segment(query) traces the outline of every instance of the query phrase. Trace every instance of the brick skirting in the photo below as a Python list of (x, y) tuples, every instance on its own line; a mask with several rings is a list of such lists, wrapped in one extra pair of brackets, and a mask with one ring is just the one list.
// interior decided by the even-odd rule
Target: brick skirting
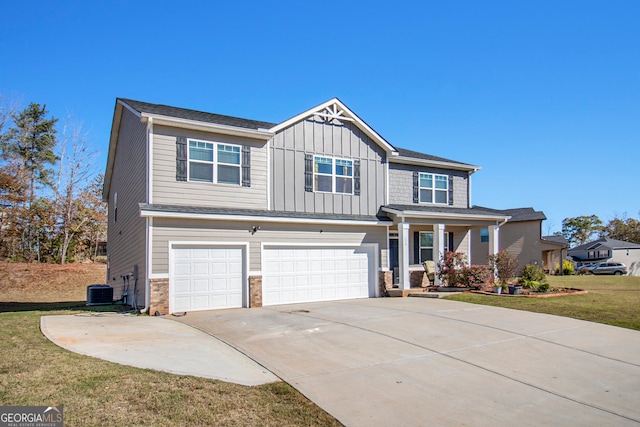
[(388, 270), (384, 271), (379, 271), (379, 296), (387, 296), (387, 290), (393, 289), (393, 272)]
[(249, 298), (250, 296), (249, 305), (251, 307), (262, 307), (262, 275), (255, 275), (253, 276), (249, 276)]
[(156, 313), (163, 314), (169, 314), (168, 300), (169, 296), (169, 278), (164, 278), (162, 279), (150, 279), (150, 298), (149, 315), (155, 315)]

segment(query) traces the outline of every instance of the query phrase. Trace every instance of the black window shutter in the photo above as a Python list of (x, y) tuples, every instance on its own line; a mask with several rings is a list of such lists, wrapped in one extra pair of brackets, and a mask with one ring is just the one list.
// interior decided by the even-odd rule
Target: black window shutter
[(413, 175), (413, 203), (419, 203), (419, 172), (414, 170)]
[(448, 203), (449, 205), (453, 205), (454, 204), (453, 195), (453, 178), (454, 177), (450, 176), (448, 178)]
[(187, 141), (185, 137), (177, 137), (176, 144), (176, 181), (187, 181)]
[(448, 245), (449, 251), (455, 251), (454, 246), (453, 247), (454, 243), (453, 232), (449, 232), (448, 234), (449, 238), (448, 241), (449, 239)]
[(353, 161), (353, 165), (354, 171), (353, 169), (354, 183), (354, 195), (359, 196), (360, 194), (360, 160), (358, 159)]
[(242, 187), (251, 187), (251, 146), (242, 146), (242, 152), (241, 150), (242, 156), (241, 161), (242, 167), (241, 165), (242, 171)]
[(415, 231), (413, 236), (414, 238), (414, 260), (413, 264), (420, 264), (420, 233)]
[(305, 192), (313, 192), (313, 154), (305, 154)]

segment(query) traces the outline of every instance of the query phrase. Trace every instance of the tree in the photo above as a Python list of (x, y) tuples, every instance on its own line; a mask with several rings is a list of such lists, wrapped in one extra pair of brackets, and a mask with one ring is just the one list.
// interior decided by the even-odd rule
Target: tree
[(607, 237), (614, 239), (640, 244), (640, 221), (632, 218), (626, 218), (624, 217), (620, 218), (616, 217), (608, 222), (608, 223), (603, 230), (603, 234)]
[(60, 264), (66, 264), (68, 248), (76, 234), (81, 231), (83, 224), (89, 219), (78, 215), (82, 207), (76, 203), (78, 188), (79, 184), (86, 181), (89, 174), (90, 160), (95, 154), (89, 151), (86, 143), (87, 135), (82, 129), (81, 125), (68, 120), (63, 129), (63, 140), (60, 146), (59, 169), (57, 176), (57, 182), (55, 186), (56, 205), (59, 216), (58, 220), (61, 238), (60, 254), (59, 258)]
[(99, 243), (106, 240), (107, 222), (107, 203), (102, 201), (102, 184), (104, 180), (104, 175), (100, 174), (94, 178), (92, 182), (82, 190), (77, 199), (77, 203), (82, 207), (78, 210), (82, 217), (87, 219), (83, 227), (81, 238), (83, 242), (83, 247), (87, 248), (89, 257), (95, 261)]
[(595, 214), (590, 216), (582, 216), (570, 218), (565, 218), (562, 223), (562, 234), (572, 246), (580, 245), (584, 244), (603, 229), (602, 222)]
[(20, 162), (28, 172), (29, 184), (28, 200), (30, 204), (33, 202), (37, 185), (51, 186), (50, 176), (52, 171), (46, 166), (55, 164), (57, 157), (54, 152), (57, 141), (55, 125), (58, 120), (54, 117), (47, 119), (48, 112), (45, 105), (41, 107), (38, 103), (32, 103), (20, 113), (12, 115), (14, 126), (9, 132), (7, 140), (3, 145), (4, 158), (12, 158)]

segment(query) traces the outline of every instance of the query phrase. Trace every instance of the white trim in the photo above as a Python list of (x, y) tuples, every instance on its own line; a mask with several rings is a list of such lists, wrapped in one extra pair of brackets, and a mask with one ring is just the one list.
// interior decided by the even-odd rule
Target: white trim
[[(231, 143), (220, 142), (197, 138), (187, 138), (187, 182), (234, 186), (240, 187), (242, 183), (242, 145)], [(208, 144), (212, 145), (212, 161), (208, 161), (192, 159), (190, 157), (190, 142)], [(191, 162), (204, 164), (212, 166), (212, 181), (192, 180), (190, 176), (190, 166)], [(238, 167), (238, 184), (234, 183), (218, 182), (218, 165), (227, 166)], [(225, 146), (237, 148), (239, 149), (238, 155), (239, 163), (237, 164), (224, 163), (219, 161), (219, 146)]]
[(389, 159), (387, 158), (384, 164), (384, 170), (386, 177), (385, 176), (386, 181), (385, 186), (385, 203), (386, 205), (390, 204), (390, 187), (389, 189), (390, 181), (390, 176)]
[(140, 119), (144, 118), (143, 117), (142, 114), (130, 106), (124, 101), (120, 99), (118, 99), (117, 102), (117, 104), (121, 105), (132, 113), (137, 117)]
[(150, 281), (152, 274), (152, 247), (153, 225), (153, 218), (146, 218), (145, 225), (145, 242), (146, 256), (145, 277), (146, 275), (145, 284), (145, 306), (143, 310), (147, 310), (150, 305), (150, 291), (151, 285)]
[(401, 218), (410, 217), (437, 218), (463, 219), (478, 220), (489, 220), (494, 221), (507, 220), (511, 218), (511, 216), (498, 216), (474, 214), (461, 214), (457, 213), (435, 212), (412, 211), (408, 210), (404, 211), (383, 207), (382, 206), (382, 211), (393, 214)]
[(149, 204), (153, 203), (153, 161), (154, 137), (153, 118), (149, 118), (147, 125), (147, 165), (146, 163), (147, 170), (146, 195), (146, 199)]
[(392, 162), (396, 163), (412, 165), (425, 166), (430, 166), (440, 168), (475, 172), (481, 169), (481, 167), (473, 165), (469, 165), (451, 162), (414, 158), (413, 157), (399, 156), (393, 156), (391, 159)]
[(349, 225), (388, 226), (388, 221), (341, 220), (325, 219), (296, 218), (280, 217), (256, 216), (219, 214), (201, 214), (177, 212), (158, 212), (151, 210), (141, 209), (140, 213), (140, 217), (169, 218), (194, 219), (237, 221), (267, 222), (286, 223), (326, 224)]
[(169, 274), (167, 273), (152, 273), (149, 278), (150, 279), (169, 279)]
[(264, 250), (270, 247), (279, 248), (360, 248), (370, 250), (373, 256), (373, 269), (370, 273), (373, 277), (373, 294), (376, 298), (380, 296), (379, 287), (379, 278), (377, 273), (381, 267), (380, 265), (379, 244), (377, 243), (357, 243), (353, 244), (347, 243), (336, 243), (328, 242), (324, 243), (316, 242), (304, 243), (304, 244), (288, 242), (261, 242), (261, 263), (264, 258)]
[(167, 274), (169, 278), (168, 297), (169, 313), (172, 313), (171, 301), (172, 301), (170, 293), (173, 280), (172, 279), (172, 268), (174, 260), (174, 250), (176, 246), (205, 246), (233, 248), (241, 248), (243, 251), (243, 259), (244, 265), (242, 283), (243, 281), (242, 290), (243, 295), (242, 300), (242, 307), (246, 308), (250, 307), (250, 292), (248, 280), (249, 274), (250, 255), (249, 250), (250, 245), (249, 242), (199, 241), (180, 241), (172, 240), (167, 242), (169, 247), (168, 256), (168, 272)]
[(250, 271), (248, 272), (249, 276), (260, 276), (262, 275), (262, 271)]
[[(449, 183), (450, 175), (441, 174), (429, 172), (418, 172), (418, 198), (419, 204), (434, 205), (449, 205)], [(432, 180), (432, 187), (421, 187), (421, 179), (422, 175), (430, 175)], [(431, 190), (432, 201), (430, 202), (421, 200), (421, 190)], [(444, 189), (438, 189), (436, 186), (436, 177), (444, 177), (446, 182), (447, 187)], [(446, 195), (446, 202), (436, 202), (436, 191), (444, 191)]]
[(333, 98), (325, 102), (293, 117), (269, 129), (270, 132), (276, 133), (296, 123), (314, 115), (327, 115), (323, 110), (330, 108), (337, 112), (340, 108), (339, 114), (332, 115), (332, 118), (340, 120), (351, 119), (356, 125), (362, 131), (379, 145), (387, 152), (396, 152), (393, 146), (389, 143), (363, 121), (337, 98)]
[[(313, 155), (313, 193), (320, 193), (344, 195), (353, 195), (354, 193), (355, 182), (354, 173), (354, 159), (345, 158), (323, 155)], [(340, 177), (346, 177), (351, 179), (351, 192), (349, 193), (336, 191), (337, 187), (336, 182), (338, 176), (336, 172), (337, 166), (336, 162), (339, 160), (350, 162), (351, 164), (351, 176), (340, 175)], [(315, 188), (316, 176), (327, 176), (331, 177), (331, 184), (332, 188), (331, 191), (322, 191)], [(331, 174), (316, 172), (315, 167), (317, 158), (330, 159), (331, 161)]]
[(153, 118), (157, 124), (203, 131), (212, 132), (228, 135), (238, 136), (262, 140), (268, 140), (275, 134), (267, 129), (260, 129), (256, 130), (212, 123), (205, 122), (194, 120), (184, 119), (161, 115), (146, 113), (142, 113), (143, 120)]
[(267, 174), (266, 184), (267, 190), (267, 210), (272, 210), (271, 190), (272, 182), (272, 177), (271, 152), (271, 148), (273, 139), (271, 139), (267, 142), (265, 147), (267, 151), (267, 166), (266, 164)]

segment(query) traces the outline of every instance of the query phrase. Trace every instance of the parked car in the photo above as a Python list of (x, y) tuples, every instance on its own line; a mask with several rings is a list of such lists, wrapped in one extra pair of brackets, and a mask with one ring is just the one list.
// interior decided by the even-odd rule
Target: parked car
[(575, 274), (588, 274), (591, 267), (598, 264), (588, 263), (590, 264), (584, 264), (576, 267), (575, 270)]
[(606, 274), (623, 275), (627, 275), (628, 271), (626, 265), (622, 263), (607, 262), (605, 263), (601, 263), (595, 264), (588, 268), (589, 274)]

